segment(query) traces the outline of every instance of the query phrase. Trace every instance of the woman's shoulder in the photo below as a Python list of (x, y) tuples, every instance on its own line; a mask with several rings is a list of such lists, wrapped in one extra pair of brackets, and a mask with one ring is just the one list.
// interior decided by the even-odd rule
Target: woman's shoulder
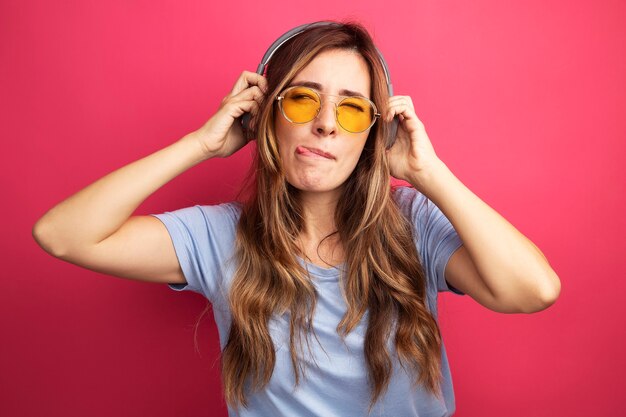
[(205, 206), (210, 208), (216, 212), (224, 216), (228, 216), (237, 219), (240, 217), (242, 209), (242, 203), (235, 201), (230, 201), (232, 202), (227, 202), (215, 205)]
[(208, 231), (212, 229), (224, 230), (234, 230), (241, 214), (241, 204), (237, 202), (229, 202), (220, 204), (210, 205), (198, 204), (171, 211), (153, 215), (161, 219), (166, 225), (171, 224), (183, 229), (190, 233), (196, 234)]
[(241, 215), (242, 205), (240, 202), (234, 201), (211, 205), (197, 205), (188, 208), (192, 210), (197, 210), (208, 220), (227, 223), (232, 222), (236, 223)]
[(398, 205), (402, 212), (406, 214), (412, 213), (422, 205), (427, 203), (428, 199), (416, 189), (412, 187), (408, 186), (397, 186), (392, 189), (392, 195), (394, 200)]

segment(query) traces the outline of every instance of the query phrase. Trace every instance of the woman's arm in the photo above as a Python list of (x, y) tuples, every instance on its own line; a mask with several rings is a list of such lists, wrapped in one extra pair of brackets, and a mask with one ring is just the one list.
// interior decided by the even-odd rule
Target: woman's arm
[(391, 172), (394, 177), (406, 180), (429, 199), (434, 202), (449, 220), (464, 243), (451, 257), (446, 268), (446, 280), (454, 287), (464, 292), (486, 307), (495, 311), (511, 313), (522, 312), (527, 313), (539, 311), (548, 307), (557, 299), (560, 292), (560, 280), (538, 248), (506, 220), (462, 184), (436, 155), (422, 123), (416, 116), (410, 96), (395, 96), (390, 99), (390, 105), (387, 120), (399, 113), (401, 121), (395, 145), (388, 153)]
[(79, 266), (105, 273), (129, 278), (162, 282), (185, 283), (168, 234), (163, 224), (157, 219), (150, 216), (131, 216), (137, 207), (151, 194), (175, 177), (205, 159), (203, 149), (191, 133), (171, 145), (121, 168), (101, 178), (55, 206), (37, 221), (33, 229), (33, 237), (44, 250), (54, 256)]
[(185, 282), (166, 228), (159, 220), (151, 216), (130, 216), (146, 198), (172, 179), (199, 163), (213, 157), (227, 157), (246, 144), (241, 127), (236, 121), (245, 112), (256, 113), (265, 87), (265, 79), (256, 73), (244, 72), (239, 78), (230, 94), (223, 100), (219, 110), (202, 127), (163, 149), (112, 172), (71, 196), (51, 209), (34, 225), (33, 235), (38, 244), (52, 255), (81, 266), (109, 274), (130, 278), (162, 282)]
[(446, 268), (446, 280), (454, 287), (469, 295), (487, 308), (504, 313), (530, 313), (542, 310), (550, 306), (558, 297), (560, 290), (560, 281), (543, 254), (534, 244), (499, 214), (479, 198), (460, 181), (453, 174), (443, 163), (439, 163), (425, 175), (410, 176), (408, 181), (428, 198), (436, 204), (450, 221), (464, 243), (451, 257)]

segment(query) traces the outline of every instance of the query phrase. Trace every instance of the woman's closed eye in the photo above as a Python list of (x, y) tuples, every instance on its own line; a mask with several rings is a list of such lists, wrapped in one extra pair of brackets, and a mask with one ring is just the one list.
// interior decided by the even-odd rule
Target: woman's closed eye
[(351, 111), (364, 112), (367, 110), (362, 106), (356, 103), (343, 103), (339, 106), (343, 109), (346, 109)]

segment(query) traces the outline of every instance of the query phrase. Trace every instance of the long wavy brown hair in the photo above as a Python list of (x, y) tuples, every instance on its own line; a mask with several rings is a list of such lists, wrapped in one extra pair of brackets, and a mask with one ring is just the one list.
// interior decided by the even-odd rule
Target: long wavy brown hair
[[(268, 326), (271, 316), (290, 313), (289, 348), (297, 386), (305, 370), (300, 359), (303, 337), (308, 344), (308, 334), (314, 333), (312, 323), (317, 299), (314, 285), (296, 256), (306, 257), (298, 243), (299, 234), (306, 228), (298, 190), (286, 181), (274, 128), (274, 117), (278, 112), (274, 98), (318, 53), (331, 49), (348, 49), (357, 51), (367, 62), (372, 83), (371, 98), (383, 113), (387, 107), (388, 94), (384, 72), (372, 40), (366, 30), (358, 24), (347, 22), (336, 26), (326, 26), (309, 29), (288, 41), (274, 55), (266, 73), (269, 89), (255, 121), (257, 146), (251, 171), (255, 178), (243, 205), (237, 231), (236, 271), (229, 296), (232, 319), (228, 340), (222, 352), (222, 382), (226, 401), (231, 407), (248, 406), (247, 394), (264, 387), (270, 381), (276, 361), (275, 349)], [(426, 280), (412, 236), (412, 227), (393, 200), (386, 150), (387, 124), (378, 122), (371, 129), (356, 168), (342, 187), (343, 191), (335, 212), (336, 233), (344, 249), (347, 272), (341, 276), (340, 284), (348, 309), (337, 328), (338, 336), (345, 338), (359, 323), (367, 310), (368, 324), (363, 347), (371, 390), (370, 409), (386, 391), (391, 377), (393, 363), (386, 342), (393, 336), (399, 363), (413, 372), (416, 386), (420, 384), (440, 398), (441, 362), (441, 339), (438, 325), (426, 305)]]

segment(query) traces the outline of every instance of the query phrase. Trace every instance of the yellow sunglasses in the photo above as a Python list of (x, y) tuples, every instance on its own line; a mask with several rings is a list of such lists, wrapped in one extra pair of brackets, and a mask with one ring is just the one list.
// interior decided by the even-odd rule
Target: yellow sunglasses
[[(283, 116), (292, 123), (299, 124), (307, 123), (315, 119), (319, 114), (322, 104), (320, 93), (312, 88), (301, 86), (293, 86), (286, 89), (276, 98)], [(374, 103), (367, 98), (360, 96), (334, 96), (343, 98), (335, 104), (335, 116), (338, 123), (344, 130), (353, 133), (360, 133), (369, 129), (380, 116)]]

